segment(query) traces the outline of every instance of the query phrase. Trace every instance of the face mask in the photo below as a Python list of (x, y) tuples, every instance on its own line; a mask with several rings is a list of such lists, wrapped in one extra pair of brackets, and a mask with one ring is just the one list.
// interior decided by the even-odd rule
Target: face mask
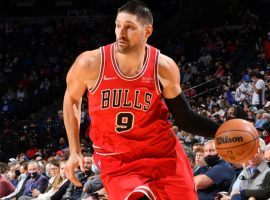
[(236, 117), (228, 116), (226, 117), (226, 121), (230, 120), (235, 118)]
[(91, 168), (92, 172), (94, 172), (96, 174), (100, 174), (100, 172), (96, 165), (92, 164)]
[(23, 174), (20, 175), (20, 178), (23, 179), (27, 177), (27, 175), (23, 173)]
[(220, 159), (218, 155), (209, 155), (205, 157), (204, 156), (205, 163), (206, 161), (207, 166), (212, 167), (218, 163)]
[(38, 173), (39, 172), (32, 172), (34, 173), (29, 173), (30, 177), (34, 179), (37, 177)]
[(16, 176), (20, 176), (21, 172), (20, 174), (20, 170), (15, 170), (15, 172)]
[(92, 171), (88, 169), (87, 168), (84, 172), (85, 175), (87, 176), (92, 175)]
[(45, 173), (48, 178), (51, 178), (51, 176), (49, 172), (47, 172)]

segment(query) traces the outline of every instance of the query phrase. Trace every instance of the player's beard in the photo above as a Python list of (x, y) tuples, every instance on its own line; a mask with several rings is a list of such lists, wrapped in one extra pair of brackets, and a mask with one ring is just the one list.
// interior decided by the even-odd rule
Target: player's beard
[(130, 47), (130, 43), (128, 39), (124, 38), (120, 38), (116, 40), (117, 50), (119, 52), (123, 54), (124, 54), (128, 53), (131, 49)]

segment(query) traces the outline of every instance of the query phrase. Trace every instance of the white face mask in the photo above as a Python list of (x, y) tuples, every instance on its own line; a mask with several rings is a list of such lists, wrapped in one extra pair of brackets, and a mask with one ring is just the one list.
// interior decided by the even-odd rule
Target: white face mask
[(100, 174), (100, 171), (95, 164), (92, 164), (91, 169), (91, 171), (95, 173), (96, 174)]

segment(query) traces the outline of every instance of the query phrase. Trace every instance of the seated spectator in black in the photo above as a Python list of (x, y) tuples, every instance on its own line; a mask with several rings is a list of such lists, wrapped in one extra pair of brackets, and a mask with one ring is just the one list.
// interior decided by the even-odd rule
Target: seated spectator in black
[(205, 173), (194, 176), (195, 186), (196, 187), (198, 192), (198, 196), (200, 200), (214, 200), (216, 196), (217, 193), (223, 191), (228, 191), (232, 179), (234, 175), (234, 173), (233, 169), (230, 164), (229, 164), (220, 158), (215, 147), (215, 143), (214, 140), (210, 140), (205, 143), (204, 150), (204, 159), (206, 163), (208, 168)]
[(28, 164), (28, 169), (29, 177), (26, 181), (24, 187), (23, 194), (24, 195), (19, 198), (19, 200), (29, 199), (26, 197), (33, 197), (35, 198), (37, 196), (33, 196), (33, 190), (37, 190), (41, 193), (43, 193), (47, 187), (48, 183), (48, 179), (45, 176), (41, 175), (39, 171), (38, 170), (39, 166), (37, 162), (35, 161), (30, 161)]
[[(83, 186), (86, 182), (88, 178), (89, 177), (94, 175), (94, 174), (91, 169), (92, 165), (92, 155), (88, 154), (85, 154), (84, 157), (84, 171), (78, 170), (75, 173), (76, 178), (81, 182)], [(66, 192), (62, 198), (62, 200), (76, 200), (81, 198), (83, 191), (83, 187), (78, 187), (71, 183), (67, 189)]]

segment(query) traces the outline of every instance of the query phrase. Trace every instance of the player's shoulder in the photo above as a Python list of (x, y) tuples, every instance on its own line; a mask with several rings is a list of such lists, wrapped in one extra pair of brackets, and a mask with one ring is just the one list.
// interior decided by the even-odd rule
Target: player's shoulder
[(158, 67), (161, 68), (166, 68), (164, 69), (168, 68), (171, 68), (173, 66), (177, 66), (174, 60), (168, 56), (160, 53), (158, 61)]
[(166, 55), (160, 53), (158, 61), (158, 67), (159, 73), (166, 72), (170, 72), (175, 73), (176, 71), (179, 72), (177, 65), (173, 59)]
[(86, 51), (85, 51), (78, 55), (76, 59), (75, 63), (82, 67), (92, 66), (96, 64), (100, 63), (101, 57), (101, 53), (99, 49), (94, 49), (96, 50)]
[(68, 73), (68, 77), (80, 77), (80, 79), (85, 80), (92, 80), (96, 78), (98, 76), (100, 68), (101, 62), (101, 53), (99, 49), (94, 49), (96, 50), (87, 51), (83, 52), (77, 56), (77, 57)]

